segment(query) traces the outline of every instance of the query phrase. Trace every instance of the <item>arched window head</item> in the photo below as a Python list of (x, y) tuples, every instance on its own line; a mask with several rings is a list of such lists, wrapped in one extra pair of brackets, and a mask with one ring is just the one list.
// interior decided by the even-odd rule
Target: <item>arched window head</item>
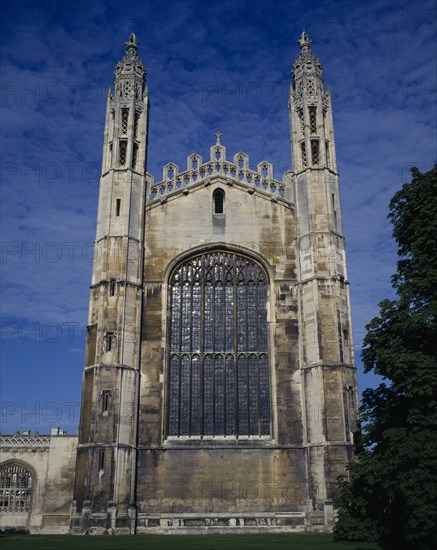
[(169, 280), (169, 336), (167, 342), (168, 355), (167, 402), (167, 435), (175, 437), (255, 437), (270, 436), (270, 386), (267, 317), (267, 274), (260, 264), (246, 256), (223, 250), (206, 253), (191, 257), (176, 266)]
[(224, 191), (220, 188), (219, 188), (214, 191), (213, 197), (214, 205), (214, 213), (217, 214), (223, 214), (224, 212), (224, 201), (225, 195)]
[(0, 467), (0, 510), (3, 512), (29, 512), (30, 510), (32, 496), (33, 476), (32, 472), (28, 469), (20, 464), (16, 463), (9, 463)]

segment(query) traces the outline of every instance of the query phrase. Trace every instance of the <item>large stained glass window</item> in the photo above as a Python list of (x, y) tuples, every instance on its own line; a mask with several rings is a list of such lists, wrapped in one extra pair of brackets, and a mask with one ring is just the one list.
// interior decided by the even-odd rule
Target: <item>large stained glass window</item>
[(177, 266), (170, 279), (170, 316), (169, 339), (168, 394), (168, 417), (167, 432), (169, 436), (189, 437), (194, 436), (270, 436), (270, 402), (267, 315), (267, 277), (263, 268), (250, 258), (226, 251), (215, 251), (190, 258)]

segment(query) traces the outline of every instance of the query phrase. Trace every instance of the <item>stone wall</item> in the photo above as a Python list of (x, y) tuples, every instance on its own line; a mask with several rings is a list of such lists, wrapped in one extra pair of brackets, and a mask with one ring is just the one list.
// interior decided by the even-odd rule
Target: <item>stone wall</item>
[(69, 532), (70, 516), (70, 510), (73, 497), (73, 484), (74, 480), (77, 440), (77, 436), (70, 436), (63, 434), (50, 436), (35, 434), (22, 435), (18, 431), (15, 435), (0, 435), (0, 446), (1, 452), (0, 471), (5, 465), (18, 464), (32, 472), (32, 480), (30, 512), (11, 509), (1, 508), (0, 515), (0, 531), (17, 530), (24, 530), (31, 533), (56, 534), (63, 534)]
[[(303, 448), (303, 423), (299, 363), (295, 258), (295, 222), (293, 205), (287, 199), (275, 198), (261, 190), (248, 191), (247, 185), (235, 183), (220, 176), (212, 176), (208, 185), (191, 186), (189, 192), (176, 193), (164, 201), (151, 201), (146, 210), (146, 240), (143, 318), (137, 492), (138, 532), (186, 527), (214, 530), (226, 526), (242, 528), (303, 523), (308, 501), (305, 452)], [(199, 442), (165, 437), (168, 333), (168, 277), (177, 261), (192, 254), (217, 249), (233, 251), (255, 258), (265, 267), (269, 277), (268, 292), (268, 306), (272, 431), (271, 439), (215, 439)], [(214, 214), (213, 192), (220, 187), (225, 193), (224, 214)], [(278, 520), (280, 514), (295, 514), (293, 521)]]

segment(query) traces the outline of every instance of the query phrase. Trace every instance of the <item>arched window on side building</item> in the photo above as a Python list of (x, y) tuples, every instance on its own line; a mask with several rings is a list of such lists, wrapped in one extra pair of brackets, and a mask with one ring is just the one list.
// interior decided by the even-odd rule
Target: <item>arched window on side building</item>
[(18, 463), (8, 463), (0, 467), (0, 512), (29, 512), (31, 504), (33, 487), (34, 481), (32, 472), (24, 466)]

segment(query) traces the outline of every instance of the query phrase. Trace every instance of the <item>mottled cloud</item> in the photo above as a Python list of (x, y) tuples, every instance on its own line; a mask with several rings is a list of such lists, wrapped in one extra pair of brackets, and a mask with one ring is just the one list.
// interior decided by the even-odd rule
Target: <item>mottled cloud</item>
[[(304, 27), (313, 40), (313, 50), (322, 62), (333, 93), (337, 156), (340, 173), (343, 220), (346, 237), (356, 349), (360, 348), (365, 324), (376, 314), (378, 301), (391, 294), (389, 279), (395, 269), (396, 251), (386, 217), (388, 200), (408, 177), (411, 165), (430, 170), (435, 159), (436, 141), (435, 2), (355, 1), (242, 0), (173, 2), (133, 1), (4, 2), (2, 41), (2, 185), (2, 313), (9, 332), (3, 347), (4, 397), (9, 402), (32, 400), (33, 389), (43, 387), (46, 401), (79, 400), (82, 363), (83, 334), (70, 339), (64, 327), (86, 325), (91, 264), (91, 244), (94, 238), (106, 95), (115, 63), (123, 56), (123, 43), (133, 31), (141, 41), (140, 54), (147, 69), (151, 101), (149, 170), (159, 181), (163, 165), (171, 160), (184, 168), (187, 155), (196, 152), (207, 158), (215, 130), (221, 130), (229, 157), (241, 150), (248, 152), (252, 168), (263, 159), (273, 162), (276, 178), (290, 166), (287, 96), (291, 66), (298, 53), (297, 38)], [(33, 323), (63, 325), (60, 341), (53, 342), (43, 335), (33, 345), (30, 336), (23, 345), (21, 330)], [(20, 424), (15, 417), (7, 418), (7, 428)], [(372, 377), (360, 378), (362, 385), (376, 383)], [(27, 389), (16, 381), (25, 377)]]

